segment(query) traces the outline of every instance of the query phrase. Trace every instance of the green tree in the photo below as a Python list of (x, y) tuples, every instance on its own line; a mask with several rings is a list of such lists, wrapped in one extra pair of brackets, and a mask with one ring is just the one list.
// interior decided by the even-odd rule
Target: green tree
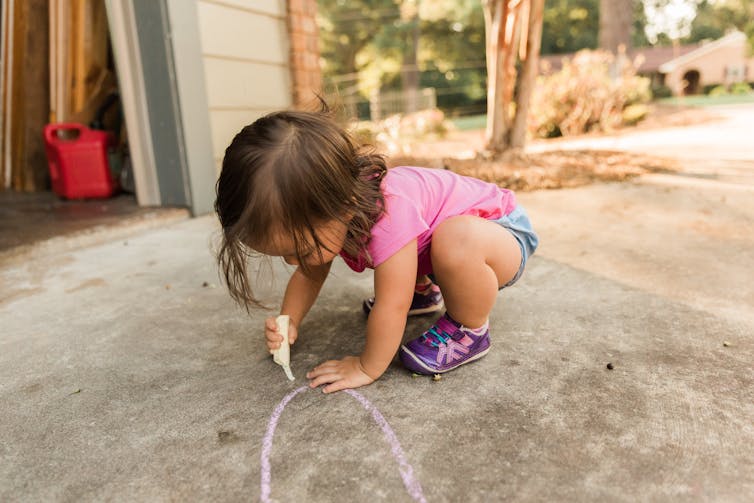
[(646, 47), (651, 45), (645, 33), (645, 27), (647, 23), (647, 18), (641, 1), (636, 1), (634, 4), (633, 27), (632, 34), (632, 47), (636, 48), (641, 47)]
[[(421, 85), (440, 88), (438, 102), (447, 102), (448, 97), (467, 103), (484, 98), (484, 22), (480, 0), (424, 0), (418, 1), (384, 0), (320, 0), (318, 4), (318, 19), (320, 27), (320, 43), (325, 81), (338, 88), (345, 95), (351, 95), (357, 90), (362, 97), (368, 97), (375, 89), (412, 89), (417, 78)], [(455, 97), (443, 92), (442, 88), (452, 90)]]
[(542, 54), (560, 54), (571, 53), (581, 49), (596, 49), (598, 44), (599, 16), (599, 0), (548, 0), (544, 11), (542, 45)]
[[(594, 49), (598, 48), (599, 14), (601, 9), (599, 0), (547, 0), (544, 18), (542, 46), (542, 54), (557, 54), (572, 53), (582, 49)], [(650, 45), (644, 32), (646, 17), (641, 0), (632, 2), (633, 14), (631, 18), (632, 25), (630, 47), (642, 47)]]
[(424, 0), (420, 3), (421, 39), (419, 59), (422, 86), (436, 88), (437, 94), (438, 106), (447, 110), (470, 111), (479, 112), (483, 111), (486, 98), (485, 47), (484, 18), (480, 0)]
[(462, 65), (466, 67), (474, 66), (478, 69), (483, 69), (485, 60), (484, 20), (481, 2), (477, 0), (421, 0), (419, 12), (422, 34), (420, 57), (424, 69), (435, 68), (443, 72), (455, 69)]
[(728, 31), (734, 29), (744, 32), (748, 37), (750, 49), (754, 53), (754, 0), (730, 0), (716, 1), (704, 0), (698, 5), (697, 14), (691, 25), (691, 32), (684, 42), (697, 42), (707, 39), (718, 39)]
[(318, 20), (323, 74), (331, 79), (336, 76), (340, 79), (336, 83), (353, 83), (366, 65), (359, 57), (367, 48), (388, 39), (384, 32), (394, 30), (400, 17), (400, 11), (396, 0), (318, 0)]

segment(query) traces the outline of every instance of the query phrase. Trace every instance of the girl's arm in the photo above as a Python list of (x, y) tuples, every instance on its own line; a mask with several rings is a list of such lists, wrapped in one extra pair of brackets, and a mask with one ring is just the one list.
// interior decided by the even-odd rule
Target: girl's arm
[(308, 275), (304, 273), (301, 267), (297, 267), (289, 280), (284, 296), (281, 308), (281, 314), (288, 314), (294, 324), (298, 327), (305, 316), (309, 311), (316, 299), (329, 273), (332, 263), (332, 261), (318, 266), (311, 266)]
[(372, 382), (381, 376), (390, 364), (400, 344), (406, 325), (406, 318), (413, 297), (417, 268), (417, 244), (415, 239), (375, 269), (375, 304), (368, 317), (366, 344), (365, 349), (359, 357), (347, 357), (341, 360), (334, 360), (323, 363), (307, 374), (307, 378), (311, 379), (310, 386), (314, 387), (328, 383), (323, 389), (325, 393), (362, 386)]
[[(293, 343), (297, 338), (297, 331), (301, 322), (312, 306), (318, 295), (331, 267), (331, 262), (318, 266), (311, 266), (308, 276), (299, 266), (293, 273), (286, 288), (281, 308), (280, 314), (286, 314), (290, 316), (289, 337), (289, 342)], [(274, 317), (266, 318), (265, 327), (265, 334), (269, 351), (278, 349), (283, 338), (279, 331)]]

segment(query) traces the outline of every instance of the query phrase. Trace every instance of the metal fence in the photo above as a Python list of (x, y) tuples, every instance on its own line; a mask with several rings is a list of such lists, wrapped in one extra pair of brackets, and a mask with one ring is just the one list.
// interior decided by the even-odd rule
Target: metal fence
[[(359, 95), (341, 96), (338, 100), (346, 115), (353, 117), (367, 118), (370, 120), (377, 121), (396, 114), (403, 114), (437, 108), (437, 93), (435, 88), (424, 88), (413, 93), (402, 91), (373, 92), (368, 101)], [(363, 117), (366, 111), (369, 116)]]

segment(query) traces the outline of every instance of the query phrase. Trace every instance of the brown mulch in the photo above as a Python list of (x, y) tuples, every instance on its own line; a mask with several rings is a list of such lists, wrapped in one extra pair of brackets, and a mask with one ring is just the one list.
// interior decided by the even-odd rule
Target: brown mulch
[(613, 151), (575, 150), (571, 151), (552, 151), (534, 154), (510, 154), (499, 160), (445, 158), (441, 159), (395, 158), (391, 159), (391, 165), (414, 165), (447, 169), (463, 175), (476, 177), (516, 191), (525, 191), (574, 187), (600, 182), (625, 181), (646, 173), (657, 172), (672, 172), (678, 169), (677, 161), (645, 155)]
[[(472, 176), (495, 183), (502, 187), (520, 191), (574, 187), (599, 182), (626, 181), (646, 173), (665, 173), (678, 171), (679, 165), (675, 160), (645, 154), (599, 150), (550, 150), (545, 152), (524, 154), (507, 152), (499, 159), (491, 160), (479, 155), (473, 158), (455, 153), (477, 149), (482, 145), (483, 132), (464, 132), (451, 136), (445, 141), (426, 142), (413, 148), (411, 154), (400, 154), (392, 156), (387, 160), (390, 166), (409, 165), (448, 169), (463, 175)], [(630, 129), (649, 129), (690, 125), (715, 120), (715, 116), (703, 109), (683, 107), (656, 106), (642, 123), (632, 128), (623, 128), (624, 132)], [(551, 140), (554, 145), (566, 139)]]

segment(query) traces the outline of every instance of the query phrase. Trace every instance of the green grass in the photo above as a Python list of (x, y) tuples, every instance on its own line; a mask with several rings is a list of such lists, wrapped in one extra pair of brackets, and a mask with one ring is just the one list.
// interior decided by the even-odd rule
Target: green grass
[(486, 113), (481, 115), (465, 116), (451, 119), (451, 121), (456, 128), (461, 131), (484, 129), (486, 126)]
[(675, 105), (702, 106), (710, 106), (736, 104), (754, 103), (754, 92), (746, 95), (727, 95), (715, 96), (699, 95), (680, 97), (674, 97), (657, 100), (657, 103)]
[[(738, 104), (754, 103), (754, 92), (747, 95), (724, 95), (718, 96), (698, 95), (683, 97), (673, 97), (656, 100), (655, 103), (674, 105), (697, 106), (708, 106)], [(465, 116), (449, 119), (457, 130), (464, 131), (483, 129), (486, 127), (486, 113), (479, 115)]]

